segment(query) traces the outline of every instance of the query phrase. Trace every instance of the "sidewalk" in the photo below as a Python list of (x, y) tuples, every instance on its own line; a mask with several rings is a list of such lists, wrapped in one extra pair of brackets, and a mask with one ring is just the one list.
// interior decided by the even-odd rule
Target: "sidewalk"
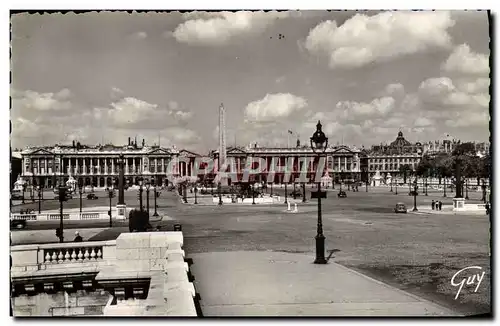
[(412, 295), (332, 262), (326, 265), (315, 265), (313, 254), (297, 254), (274, 252), (241, 252), (219, 252), (188, 254), (188, 257), (193, 259), (191, 270), (195, 280), (195, 286), (201, 297), (201, 306), (204, 316), (415, 316), (458, 316), (458, 314), (438, 305)]
[[(33, 230), (19, 231), (11, 232), (12, 240), (12, 245), (20, 245), (48, 243), (54, 243), (59, 241), (55, 234), (55, 229), (51, 230)], [(108, 228), (69, 228), (64, 230), (64, 242), (72, 242), (75, 237), (75, 231), (79, 231), (80, 235), (86, 241), (97, 234)]]
[(453, 207), (451, 206), (445, 207), (443, 206), (442, 210), (432, 210), (432, 208), (424, 207), (417, 207), (419, 211), (413, 212), (411, 207), (408, 208), (408, 213), (420, 215), (482, 215), (487, 216), (485, 210), (469, 211), (453, 211)]

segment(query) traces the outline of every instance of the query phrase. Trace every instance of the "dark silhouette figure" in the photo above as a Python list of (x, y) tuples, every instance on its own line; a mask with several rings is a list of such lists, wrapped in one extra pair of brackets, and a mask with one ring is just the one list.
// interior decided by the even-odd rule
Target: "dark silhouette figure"
[(435, 210), (435, 202), (436, 201), (432, 200), (432, 210)]
[(83, 238), (80, 236), (78, 231), (75, 232), (75, 237), (74, 242), (83, 242)]
[(486, 203), (485, 207), (486, 211), (486, 215), (489, 215), (490, 213), (490, 204), (488, 203)]
[(439, 211), (443, 210), (442, 209), (442, 202), (440, 201), (439, 200), (438, 205)]

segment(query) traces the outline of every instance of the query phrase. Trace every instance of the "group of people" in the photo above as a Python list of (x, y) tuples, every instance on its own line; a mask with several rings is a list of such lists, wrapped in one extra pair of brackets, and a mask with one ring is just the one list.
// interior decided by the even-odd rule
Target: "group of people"
[(432, 210), (437, 210), (441, 211), (442, 209), (442, 202), (440, 201), (436, 201), (432, 200)]

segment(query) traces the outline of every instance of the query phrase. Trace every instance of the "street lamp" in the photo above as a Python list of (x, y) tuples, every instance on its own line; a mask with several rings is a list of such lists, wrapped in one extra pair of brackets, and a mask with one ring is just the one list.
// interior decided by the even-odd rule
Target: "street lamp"
[(114, 193), (114, 189), (112, 188), (110, 189), (108, 189), (109, 203), (109, 217), (110, 229), (112, 226), (112, 200)]
[(143, 192), (143, 180), (141, 177), (138, 182), (139, 184), (139, 199), (140, 211), (143, 212), (142, 194)]
[(223, 204), (222, 199), (221, 187), (221, 183), (219, 180), (218, 185), (218, 190), (219, 200), (218, 205), (221, 206)]
[(22, 204), (25, 204), (25, 197), (26, 183), (23, 183), (22, 186)]
[[(325, 264), (328, 262), (325, 258), (325, 238), (323, 234), (322, 218), (321, 203), (321, 182), (318, 182), (317, 198), (318, 200), (318, 211), (317, 230), (317, 234), (315, 238), (316, 242), (316, 258), (314, 262), (316, 264)], [(310, 139), (310, 144), (311, 148), (315, 154), (317, 154), (318, 158), (326, 151), (328, 144), (328, 139), (322, 130), (322, 126), (319, 120), (316, 126), (317, 130)]]
[(399, 194), (398, 193), (397, 189), (398, 191), (398, 182), (396, 179), (395, 190), (395, 195)]
[(391, 187), (390, 192), (393, 192), (393, 180), (391, 177), (391, 181), (390, 185)]
[(80, 198), (80, 213), (82, 213), (82, 200), (83, 188), (83, 184), (81, 183), (79, 183), (78, 186)]
[(198, 204), (197, 199), (197, 193), (198, 191), (197, 184), (195, 184), (194, 193), (195, 197), (195, 201), (194, 204)]
[(255, 184), (253, 184), (251, 185), (252, 191), (252, 203), (253, 205), (257, 204), (255, 202)]
[(485, 181), (483, 178), (482, 183), (482, 199), (480, 199), (484, 202), (482, 203), (486, 203), (486, 188)]
[(156, 186), (153, 187), (154, 193), (154, 197), (155, 201), (154, 202), (155, 210), (153, 216), (155, 217), (159, 216), (157, 212), (157, 198), (159, 194)]
[(447, 197), (446, 190), (446, 177), (444, 177), (443, 180), (443, 186), (444, 190), (443, 197)]
[(302, 202), (305, 203), (306, 201), (306, 192), (305, 187), (305, 183), (306, 182), (302, 183), (302, 187), (303, 195)]
[(341, 170), (340, 175), (340, 187), (339, 192), (343, 192), (342, 191), (343, 178), (344, 170)]
[(285, 183), (285, 200), (284, 204), (287, 204), (288, 203), (287, 196), (287, 183)]
[(413, 196), (414, 194), (414, 207), (412, 211), (418, 211), (417, 206), (416, 198), (417, 194), (418, 185), (417, 184), (417, 178), (415, 178), (414, 185), (414, 191)]
[(293, 195), (293, 199), (296, 200), (296, 184), (294, 181), (293, 187), (294, 185)]
[(41, 198), (42, 190), (41, 186), (38, 186), (38, 205), (39, 203), (38, 208), (38, 213), (41, 214)]
[(428, 196), (428, 179), (426, 176), (425, 183), (425, 196)]
[(465, 199), (468, 200), (469, 200), (468, 191), (468, 177), (465, 181), (465, 187), (466, 195)]
[(273, 194), (273, 183), (271, 183), (271, 194), (270, 194), (272, 198)]
[(147, 178), (146, 183), (146, 194), (147, 200), (146, 204), (147, 214), (149, 217), (149, 196), (150, 186), (151, 186), (149, 181)]

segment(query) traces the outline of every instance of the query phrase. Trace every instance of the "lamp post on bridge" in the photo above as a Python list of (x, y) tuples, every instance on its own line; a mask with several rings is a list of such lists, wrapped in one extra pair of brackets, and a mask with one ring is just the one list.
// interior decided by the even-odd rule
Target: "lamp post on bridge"
[(146, 182), (146, 200), (147, 198), (146, 204), (148, 206), (146, 206), (148, 218), (149, 216), (150, 211), (149, 208), (149, 193), (151, 185), (149, 179), (147, 179)]
[[(325, 264), (328, 262), (325, 258), (325, 238), (323, 234), (322, 217), (321, 196), (322, 198), (321, 187), (321, 182), (318, 182), (317, 196), (318, 202), (317, 234), (315, 238), (316, 244), (316, 258), (314, 262), (316, 264)], [(322, 126), (319, 120), (316, 126), (317, 130), (310, 139), (310, 145), (313, 152), (317, 155), (318, 159), (324, 154), (328, 145), (328, 139), (322, 130)]]
[(417, 178), (415, 178), (414, 183), (414, 188), (413, 192), (414, 198), (414, 207), (412, 211), (418, 211), (417, 206), (417, 202), (416, 200), (418, 187), (417, 182)]
[(82, 200), (83, 188), (83, 184), (81, 183), (78, 184), (79, 193), (79, 197), (80, 201), (79, 199), (80, 207), (80, 213), (82, 213)]
[(305, 183), (306, 182), (302, 183), (302, 190), (303, 194), (301, 195), (303, 195), (302, 202), (305, 203), (306, 201), (306, 192), (305, 187)]
[(112, 199), (114, 195), (114, 189), (112, 188), (110, 189), (108, 189), (109, 203), (109, 226), (111, 229), (112, 225)]
[(155, 210), (153, 216), (155, 217), (159, 216), (157, 212), (157, 198), (159, 195), (159, 194), (158, 190), (156, 186), (153, 187), (154, 193), (154, 202)]
[(41, 200), (42, 188), (40, 184), (38, 187), (38, 213), (41, 214)]

